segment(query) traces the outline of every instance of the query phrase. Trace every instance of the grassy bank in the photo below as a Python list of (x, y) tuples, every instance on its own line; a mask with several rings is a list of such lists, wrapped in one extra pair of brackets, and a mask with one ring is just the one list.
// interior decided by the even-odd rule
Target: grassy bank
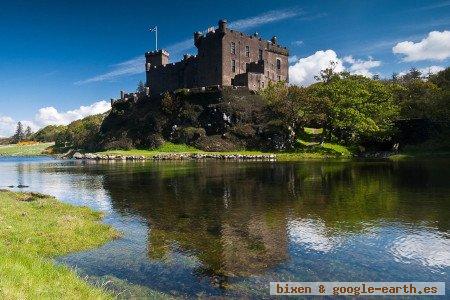
[(149, 150), (136, 149), (126, 150), (112, 150), (100, 152), (96, 154), (108, 155), (139, 156), (152, 157), (156, 155), (171, 153), (200, 153), (223, 154), (239, 154), (244, 155), (273, 154), (277, 155), (278, 160), (292, 160), (313, 159), (334, 158), (351, 157), (351, 152), (345, 147), (340, 145), (328, 143), (304, 143), (298, 151), (292, 152), (274, 152), (252, 151), (247, 150), (243, 151), (215, 152), (206, 152), (184, 144), (175, 144), (168, 142), (157, 148)]
[(99, 246), (118, 236), (117, 232), (110, 227), (101, 223), (101, 214), (84, 207), (77, 207), (62, 203), (52, 197), (33, 193), (16, 193), (0, 189), (0, 295), (5, 299), (68, 299), (105, 299), (113, 297), (103, 290), (88, 284), (67, 267), (54, 264), (51, 258), (71, 252), (84, 250)]
[(32, 156), (43, 155), (46, 149), (54, 145), (54, 143), (20, 143), (18, 144), (0, 145), (0, 156)]

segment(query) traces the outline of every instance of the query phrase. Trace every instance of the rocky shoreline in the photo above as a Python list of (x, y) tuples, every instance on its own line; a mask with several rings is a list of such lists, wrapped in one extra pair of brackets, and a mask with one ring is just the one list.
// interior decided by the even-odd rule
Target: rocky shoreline
[(276, 161), (276, 154), (224, 154), (202, 153), (165, 153), (157, 154), (153, 156), (142, 156), (132, 155), (128, 156), (122, 155), (108, 155), (88, 153), (84, 154), (77, 152), (73, 154), (72, 158), (78, 160), (97, 160), (101, 161), (105, 160), (110, 161), (139, 161), (152, 160), (156, 161), (167, 160), (249, 160), (272, 161)]

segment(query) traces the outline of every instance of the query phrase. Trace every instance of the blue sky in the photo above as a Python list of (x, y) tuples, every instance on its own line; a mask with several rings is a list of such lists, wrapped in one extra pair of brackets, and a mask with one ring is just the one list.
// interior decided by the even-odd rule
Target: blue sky
[[(17, 121), (22, 120), (36, 128), (53, 123), (66, 123), (79, 117), (107, 109), (107, 102), (98, 102), (118, 96), (120, 90), (134, 90), (139, 80), (144, 80), (143, 52), (154, 49), (154, 35), (148, 31), (149, 26), (159, 25), (159, 46), (170, 50), (172, 62), (178, 59), (185, 53), (196, 54), (191, 42), (192, 33), (216, 25), (219, 19), (226, 18), (232, 27), (248, 33), (258, 32), (267, 39), (276, 34), (280, 43), (289, 47), (292, 58), (292, 80), (299, 84), (308, 84), (313, 75), (331, 58), (341, 62), (340, 68), (367, 75), (379, 74), (383, 77), (406, 70), (413, 66), (420, 68), (449, 66), (450, 44), (446, 33), (450, 28), (450, 1), (264, 1), (260, 0), (236, 1), (51, 1), (18, 1), (2, 2), (0, 15), (0, 136), (9, 134)], [(430, 37), (432, 31), (439, 32)]]

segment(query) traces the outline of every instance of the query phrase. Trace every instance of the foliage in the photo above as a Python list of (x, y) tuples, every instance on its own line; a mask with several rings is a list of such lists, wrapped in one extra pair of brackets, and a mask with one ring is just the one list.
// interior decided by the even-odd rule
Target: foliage
[(98, 115), (89, 116), (83, 119), (75, 121), (71, 123), (62, 131), (57, 134), (55, 143), (57, 147), (61, 147), (63, 148), (68, 147), (78, 149), (94, 150), (97, 149), (98, 145), (100, 127), (102, 123), (104, 118), (103, 113)]
[(310, 88), (313, 94), (323, 102), (322, 109), (326, 116), (323, 125), (330, 141), (334, 136), (340, 142), (351, 144), (357, 143), (363, 141), (380, 141), (388, 139), (393, 134), (393, 122), (398, 116), (398, 108), (394, 100), (394, 96), (392, 87), (381, 82), (360, 76), (352, 75), (348, 75), (341, 77), (335, 77), (331, 80), (327, 82), (320, 82), (313, 85)]
[[(390, 150), (394, 144), (406, 142), (399, 122), (418, 119), (441, 124), (450, 123), (450, 75), (449, 68), (437, 74), (424, 77), (416, 68), (401, 76), (395, 74), (391, 80), (381, 80), (378, 75), (371, 78), (350, 74), (346, 72), (335, 73), (336, 64), (331, 63), (329, 68), (321, 72), (317, 77), (318, 82), (308, 87), (290, 86), (283, 82), (269, 83), (268, 87), (256, 94), (244, 89), (229, 89), (225, 87), (219, 90), (207, 89), (201, 93), (180, 90), (151, 98), (141, 93), (137, 101), (117, 101), (103, 121), (101, 116), (75, 121), (59, 134), (56, 142), (59, 147), (64, 146), (92, 151), (122, 149), (157, 149), (166, 141), (185, 144), (207, 151), (239, 151), (247, 149), (287, 151), (306, 150), (296, 141), (300, 139), (308, 142), (321, 143), (320, 152), (325, 142), (349, 146), (354, 149)], [(305, 139), (304, 128), (315, 128), (323, 132)], [(439, 125), (434, 128), (446, 127)]]
[(145, 93), (145, 84), (141, 81), (139, 81), (137, 87), (136, 92), (141, 93)]
[(16, 132), (15, 133), (12, 138), (12, 141), (15, 143), (17, 143), (25, 139), (25, 134), (22, 123), (19, 121), (17, 124)]
[(49, 125), (39, 130), (33, 135), (32, 139), (39, 142), (53, 142), (55, 141), (58, 134), (64, 131), (67, 127), (63, 125)]

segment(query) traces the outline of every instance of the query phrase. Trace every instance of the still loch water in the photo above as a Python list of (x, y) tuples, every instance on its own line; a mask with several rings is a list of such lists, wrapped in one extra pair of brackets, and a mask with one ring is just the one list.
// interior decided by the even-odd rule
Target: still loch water
[(76, 267), (81, 273), (96, 277), (111, 276), (169, 294), (189, 297), (217, 295), (268, 297), (268, 282), (273, 281), (445, 281), (449, 295), (450, 253), (450, 160), (347, 162), (291, 162), (287, 163), (259, 162), (171, 162), (101, 163), (53, 160), (48, 158), (0, 158), (0, 188), (22, 184), (30, 187), (19, 190), (35, 191), (53, 195), (66, 202), (78, 205), (85, 205), (105, 212), (105, 222), (114, 226), (124, 233), (124, 237), (95, 250), (73, 254), (58, 258), (58, 262)]

